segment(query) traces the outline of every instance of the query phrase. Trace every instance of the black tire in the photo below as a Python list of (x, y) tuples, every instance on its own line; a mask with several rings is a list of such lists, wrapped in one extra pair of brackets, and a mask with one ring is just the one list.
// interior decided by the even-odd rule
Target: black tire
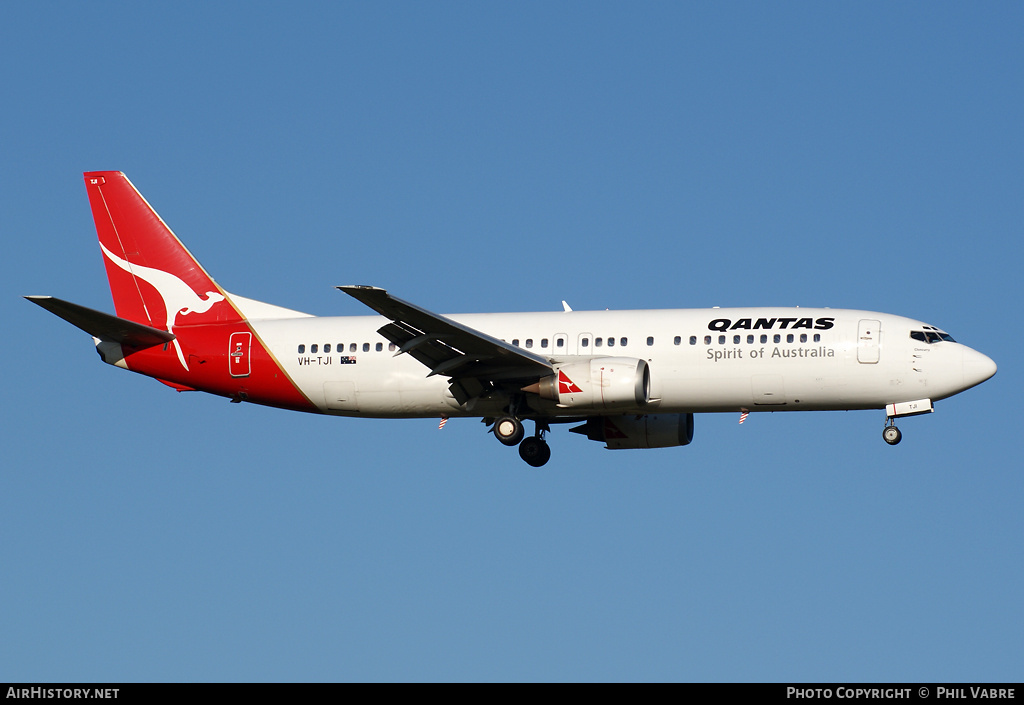
[(896, 445), (901, 441), (902, 435), (898, 428), (894, 426), (886, 426), (883, 430), (883, 438), (888, 445)]
[(518, 419), (510, 416), (505, 416), (497, 419), (493, 426), (493, 432), (496, 438), (502, 443), (507, 446), (514, 446), (520, 443), (525, 433), (523, 425)]
[(546, 464), (550, 458), (551, 453), (550, 446), (542, 439), (532, 435), (531, 437), (525, 438), (519, 446), (519, 453), (521, 457), (525, 462), (533, 467), (540, 467)]

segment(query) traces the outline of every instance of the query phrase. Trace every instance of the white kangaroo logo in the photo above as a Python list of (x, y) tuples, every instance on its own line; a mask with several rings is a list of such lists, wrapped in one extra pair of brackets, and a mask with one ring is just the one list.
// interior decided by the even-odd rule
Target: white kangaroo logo
[[(226, 298), (217, 291), (207, 291), (205, 300), (198, 295), (181, 279), (164, 271), (127, 262), (110, 251), (100, 241), (100, 246), (106, 257), (123, 270), (142, 279), (155, 288), (163, 299), (166, 315), (166, 330), (173, 334), (173, 328), (176, 322), (177, 316), (192, 313), (205, 313), (215, 304)], [(185, 370), (190, 371), (176, 338), (172, 342), (177, 352), (178, 357)]]

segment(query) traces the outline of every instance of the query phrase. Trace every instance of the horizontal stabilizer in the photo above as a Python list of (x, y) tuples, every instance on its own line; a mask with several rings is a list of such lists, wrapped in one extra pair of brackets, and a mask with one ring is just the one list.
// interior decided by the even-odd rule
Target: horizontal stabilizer
[(50, 296), (26, 296), (25, 298), (47, 310), (93, 336), (137, 348), (146, 348), (168, 343), (176, 338), (172, 333), (98, 311)]

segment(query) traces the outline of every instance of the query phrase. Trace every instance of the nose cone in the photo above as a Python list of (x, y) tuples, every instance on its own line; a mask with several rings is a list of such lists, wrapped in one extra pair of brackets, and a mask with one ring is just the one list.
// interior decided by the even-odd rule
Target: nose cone
[(963, 363), (964, 389), (980, 384), (993, 376), (997, 372), (997, 367), (993, 360), (987, 356), (975, 350), (965, 347), (963, 351)]

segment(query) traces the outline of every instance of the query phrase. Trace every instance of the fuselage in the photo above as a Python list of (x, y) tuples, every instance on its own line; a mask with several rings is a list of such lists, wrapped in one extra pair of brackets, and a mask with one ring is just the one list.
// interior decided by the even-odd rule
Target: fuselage
[[(640, 358), (649, 363), (652, 399), (641, 407), (618, 409), (617, 413), (663, 413), (804, 410), (878, 409), (892, 403), (925, 398), (938, 401), (977, 384), (992, 375), (996, 367), (987, 357), (951, 339), (932, 325), (900, 316), (856, 310), (789, 308), (704, 309), (547, 312), (449, 315), (453, 320), (550, 359), (553, 364), (592, 358)], [(423, 366), (406, 355), (395, 355), (395, 347), (376, 332), (388, 321), (378, 316), (351, 317), (313, 317), (265, 320), (249, 319), (252, 329), (310, 403), (309, 411), (351, 416), (388, 417), (483, 415), (500, 410), (501, 399), (489, 410), (486, 403), (467, 410), (459, 405), (449, 391), (445, 377), (428, 377)], [(545, 416), (579, 416), (581, 408), (566, 410), (549, 401), (533, 396), (528, 400), (532, 413)], [(275, 398), (262, 398), (255, 384), (242, 385), (254, 388), (246, 397), (251, 402), (275, 404)], [(230, 352), (224, 344), (225, 362), (215, 366), (227, 371)]]

